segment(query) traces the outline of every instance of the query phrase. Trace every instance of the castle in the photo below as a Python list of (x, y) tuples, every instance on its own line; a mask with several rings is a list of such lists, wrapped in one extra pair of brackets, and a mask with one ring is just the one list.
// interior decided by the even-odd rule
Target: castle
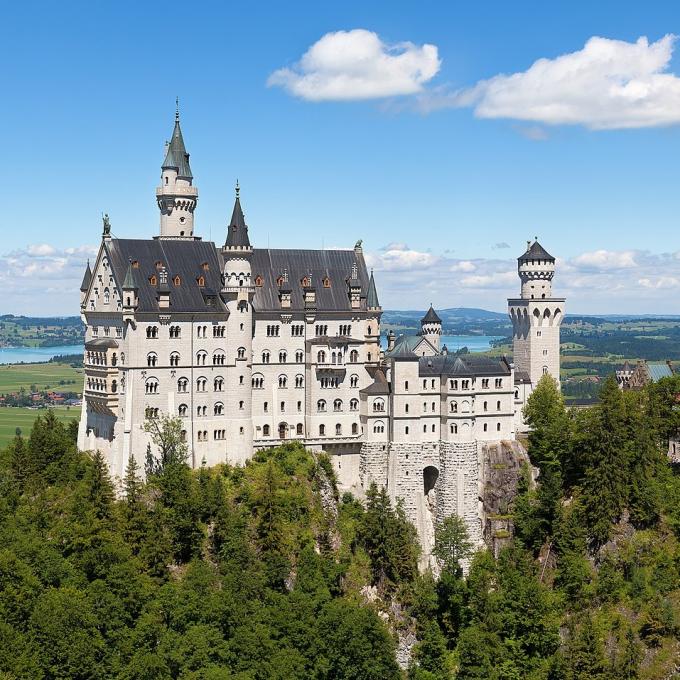
[(387, 487), (392, 499), (402, 498), (408, 517), (417, 525), (427, 556), (437, 519), (455, 512), (464, 517), (474, 540), (482, 540), (479, 504), (482, 448), (495, 442), (512, 441), (523, 426), (522, 409), (531, 390), (545, 372), (559, 380), (559, 331), (565, 299), (551, 297), (555, 261), (536, 240), (517, 261), (522, 294), (508, 301), (514, 336), (514, 364), (506, 359), (471, 355), (451, 356), (441, 344), (442, 323), (432, 306), (423, 318), (419, 335), (387, 336), (387, 349), (381, 349), (381, 309), (373, 273), (368, 272), (360, 240), (352, 250), (306, 250), (253, 248), (236, 187), (235, 205), (221, 247), (194, 235), (194, 214), (198, 199), (177, 113), (171, 140), (167, 145), (156, 195), (160, 216), (160, 234), (152, 239), (114, 239), (107, 217), (94, 267), (88, 265), (81, 287), (81, 315), (86, 326), (84, 395), (78, 439), (80, 449), (103, 451), (115, 477), (121, 478), (131, 455), (141, 462), (151, 441), (143, 423), (163, 412), (180, 418), (191, 466), (245, 463), (256, 450), (293, 439), (331, 456), (340, 487), (361, 495), (371, 482)]

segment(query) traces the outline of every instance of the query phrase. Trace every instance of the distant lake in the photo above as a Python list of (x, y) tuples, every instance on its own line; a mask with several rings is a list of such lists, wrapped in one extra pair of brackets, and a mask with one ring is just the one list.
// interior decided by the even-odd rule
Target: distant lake
[[(504, 336), (472, 335), (441, 335), (441, 346), (446, 345), (449, 352), (454, 352), (466, 346), (470, 352), (483, 352), (491, 349), (491, 342), (503, 339)], [(386, 338), (384, 334), (381, 337), (381, 344), (384, 349), (386, 346)]]
[(82, 355), (84, 350), (83, 345), (65, 345), (67, 346), (49, 347), (16, 347), (0, 348), (0, 364), (32, 363), (48, 362), (53, 356), (75, 354)]

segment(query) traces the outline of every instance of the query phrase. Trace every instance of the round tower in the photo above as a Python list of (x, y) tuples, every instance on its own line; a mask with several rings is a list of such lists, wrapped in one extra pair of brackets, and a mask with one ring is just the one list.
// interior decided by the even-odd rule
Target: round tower
[(186, 151), (180, 126), (178, 107), (175, 116), (175, 123), (171, 141), (166, 143), (166, 154), (161, 169), (161, 184), (156, 190), (157, 203), (161, 214), (160, 219), (160, 237), (172, 239), (193, 239), (193, 228), (194, 212), (198, 198), (198, 190), (193, 184), (193, 177), (189, 163), (189, 155)]
[(228, 439), (227, 456), (230, 463), (243, 463), (252, 456), (253, 447), (252, 400), (252, 360), (253, 314), (252, 302), (255, 292), (252, 281), (251, 262), (253, 252), (240, 202), (240, 191), (237, 182), (235, 203), (225, 244), (222, 249), (224, 264), (224, 281), (222, 290), (229, 314), (227, 325), (228, 364), (233, 367), (234, 373), (228, 383), (230, 394), (230, 406), (227, 411), (228, 425)]
[(440, 348), (440, 340), (442, 332), (442, 321), (434, 310), (432, 304), (425, 315), (421, 320), (421, 335), (427, 339), (435, 348), (438, 352)]
[(527, 243), (527, 250), (518, 259), (518, 273), (521, 283), (520, 297), (508, 299), (508, 312), (513, 325), (513, 357), (516, 373), (516, 381), (528, 382), (532, 390), (544, 374), (551, 374), (559, 384), (560, 376), (560, 328), (564, 315), (565, 299), (553, 297), (552, 282), (555, 272), (555, 258), (551, 255), (536, 241)]

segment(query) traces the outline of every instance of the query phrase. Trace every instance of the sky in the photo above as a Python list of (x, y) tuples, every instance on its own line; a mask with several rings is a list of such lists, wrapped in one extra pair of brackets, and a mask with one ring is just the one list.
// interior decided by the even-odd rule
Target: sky
[(572, 313), (680, 314), (680, 57), (680, 5), (675, 2), (445, 2), (239, 3), (27, 2), (4, 7), (0, 35), (0, 123), (3, 161), (0, 165), (0, 313), (70, 315), (79, 313), (78, 289), (87, 258), (95, 255), (101, 236), (101, 215), (108, 212), (115, 237), (150, 238), (158, 233), (159, 217), (155, 196), (165, 140), (170, 138), (178, 96), (183, 132), (199, 194), (194, 233), (221, 244), (232, 209), (237, 177), (252, 243), (258, 248), (349, 248), (361, 237), (385, 309), (477, 307), (500, 311), (519, 290), (515, 260), (534, 236), (559, 260), (553, 287)]

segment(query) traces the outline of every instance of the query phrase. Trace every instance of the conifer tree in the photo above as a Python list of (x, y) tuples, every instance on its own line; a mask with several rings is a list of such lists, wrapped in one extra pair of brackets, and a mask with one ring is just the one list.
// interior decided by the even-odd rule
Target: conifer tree
[(432, 553), (439, 561), (443, 570), (456, 574), (461, 573), (461, 560), (465, 560), (471, 556), (474, 547), (463, 519), (454, 513), (440, 521), (435, 530), (435, 542)]

